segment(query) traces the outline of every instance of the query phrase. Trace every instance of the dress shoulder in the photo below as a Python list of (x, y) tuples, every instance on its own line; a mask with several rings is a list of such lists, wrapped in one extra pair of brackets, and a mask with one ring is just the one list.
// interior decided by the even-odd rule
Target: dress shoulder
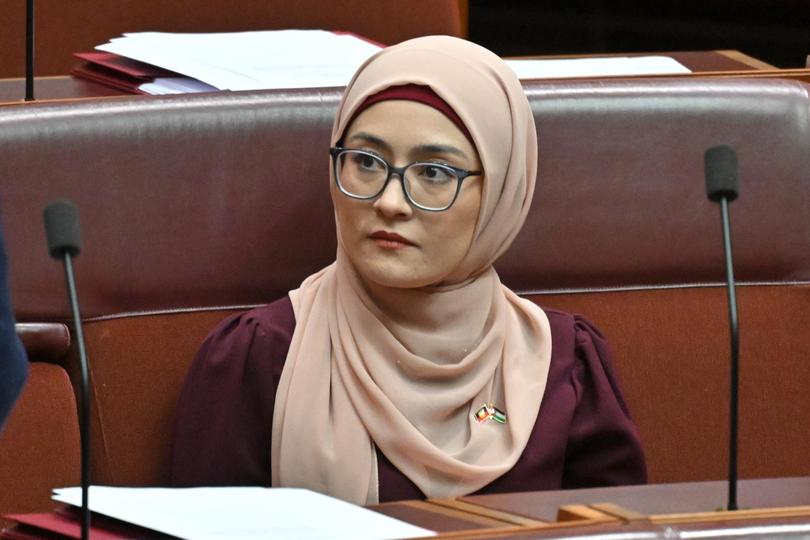
[(176, 411), (171, 464), (171, 480), (174, 485), (270, 485), (270, 448), (273, 410), (276, 390), (295, 326), (295, 319), (289, 298), (285, 297), (268, 305), (226, 318), (206, 338), (189, 368)]
[(562, 488), (575, 488), (646, 483), (646, 463), (638, 430), (632, 419), (614, 366), (612, 354), (606, 338), (596, 326), (583, 316), (550, 309), (545, 309), (552, 328), (552, 363), (559, 362), (563, 364), (556, 371), (573, 389), (574, 407), (568, 434), (562, 483)]

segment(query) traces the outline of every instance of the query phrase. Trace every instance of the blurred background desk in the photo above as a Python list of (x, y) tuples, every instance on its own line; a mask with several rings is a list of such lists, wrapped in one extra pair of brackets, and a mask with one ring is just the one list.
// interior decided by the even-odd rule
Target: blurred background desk
[[(48, 77), (37, 77), (35, 81), (35, 97), (37, 101), (61, 99), (108, 97), (126, 95), (122, 92), (107, 86), (69, 76), (50, 76)], [(22, 102), (25, 92), (25, 80), (21, 78), (10, 78), (8, 79), (0, 79), (0, 105)]]
[[(779, 69), (765, 62), (735, 50), (716, 50), (714, 51), (688, 51), (657, 53), (630, 53), (625, 56), (661, 55), (671, 57), (694, 72), (688, 76), (700, 77), (779, 77), (810, 81), (810, 69)], [(35, 96), (37, 101), (50, 100), (107, 97), (129, 95), (120, 90), (79, 78), (65, 75), (59, 76), (37, 77), (35, 85)], [(0, 79), (0, 106), (21, 102), (25, 91), (24, 79), (20, 78)], [(622, 56), (618, 54), (594, 54), (592, 55), (570, 55), (536, 57), (547, 59), (565, 59)], [(673, 77), (669, 75), (662, 77)]]
[[(114, 2), (107, 0), (73, 0), (68, 3), (42, 2), (37, 4), (37, 74), (41, 76), (66, 74), (74, 63), (71, 53), (89, 49), (124, 32), (156, 31), (173, 32), (219, 32), (292, 28), (315, 28), (353, 31), (389, 45), (416, 35), (441, 34), (465, 36), (503, 56), (635, 52), (661, 50), (704, 50), (737, 49), (781, 68), (803, 67), (810, 48), (810, 34), (807, 30), (810, 14), (806, 0), (781, 0), (740, 2), (736, 0), (682, 0), (678, 2), (649, 2), (641, 0), (408, 0), (346, 0), (342, 3), (319, 0), (242, 0), (236, 9), (230, 0), (190, 0), (178, 3), (153, 0)], [(24, 35), (25, 0), (9, 0), (0, 11), (1, 45), (0, 78), (24, 76)]]

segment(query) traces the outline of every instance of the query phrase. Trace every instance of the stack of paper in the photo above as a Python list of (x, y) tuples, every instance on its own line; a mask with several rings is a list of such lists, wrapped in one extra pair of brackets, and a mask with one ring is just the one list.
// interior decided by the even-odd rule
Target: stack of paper
[[(245, 487), (171, 489), (167, 488), (133, 488), (90, 486), (89, 505), (93, 512), (158, 532), (185, 539), (216, 540), (256, 539), (367, 540), (401, 539), (434, 536), (436, 533), (325, 495), (302, 489)], [(81, 505), (81, 488), (55, 489), (53, 499), (76, 506)]]
[[(151, 32), (127, 34), (95, 48), (100, 51), (132, 61), (143, 71), (156, 68), (162, 70), (163, 77), (153, 77), (144, 85), (138, 85), (139, 92), (153, 94), (221, 90), (250, 90), (276, 88), (345, 87), (359, 66), (372, 55), (380, 50), (381, 46), (351, 34), (314, 30), (279, 30), (231, 33), (187, 34)], [(87, 76), (80, 72), (74, 72), (79, 76)]]
[(609, 57), (566, 59), (549, 59), (545, 60), (527, 59), (505, 60), (520, 79), (556, 79), (588, 77), (633, 76), (656, 75), (668, 75), (689, 74), (690, 70), (672, 58), (664, 56), (639, 56), (635, 57)]
[[(88, 63), (74, 70), (74, 74), (136, 93), (160, 94), (225, 90), (243, 90), (330, 87), (342, 87), (348, 83), (355, 72), (368, 58), (381, 49), (380, 45), (351, 34), (314, 30), (278, 30), (232, 33), (184, 34), (151, 32), (127, 34), (95, 48), (104, 52), (77, 54)], [(661, 56), (538, 60), (508, 60), (507, 64), (523, 79), (685, 74), (690, 71), (672, 58)]]
[(106, 52), (86, 52), (73, 55), (86, 61), (72, 70), (73, 75), (131, 93), (140, 94), (162, 94), (217, 91), (217, 88), (192, 78), (182, 76), (176, 73), (148, 64)]

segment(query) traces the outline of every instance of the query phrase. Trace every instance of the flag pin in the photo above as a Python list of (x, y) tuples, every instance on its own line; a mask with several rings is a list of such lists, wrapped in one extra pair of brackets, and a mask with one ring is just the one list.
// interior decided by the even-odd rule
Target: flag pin
[(489, 419), (504, 425), (507, 421), (506, 413), (496, 408), (493, 403), (485, 403), (478, 411), (474, 413), (474, 417), (478, 423), (482, 423)]

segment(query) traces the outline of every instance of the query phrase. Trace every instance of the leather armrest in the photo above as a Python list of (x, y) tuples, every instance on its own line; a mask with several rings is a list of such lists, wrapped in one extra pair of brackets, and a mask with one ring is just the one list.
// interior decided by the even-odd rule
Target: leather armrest
[(43, 361), (53, 363), (59, 363), (66, 354), (70, 346), (71, 341), (69, 329), (64, 323), (17, 323), (15, 329), (23, 344), (30, 361)]

